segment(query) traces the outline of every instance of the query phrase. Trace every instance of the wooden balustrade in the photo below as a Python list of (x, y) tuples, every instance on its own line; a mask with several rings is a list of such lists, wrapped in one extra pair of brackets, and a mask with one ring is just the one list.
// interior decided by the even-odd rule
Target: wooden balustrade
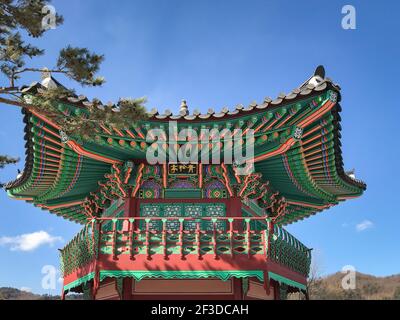
[[(116, 261), (121, 255), (127, 254), (133, 262), (137, 255), (146, 255), (150, 261), (155, 254), (162, 254), (167, 261), (170, 255), (178, 253), (183, 261), (187, 255), (196, 254), (200, 260), (207, 254), (212, 254), (216, 260), (222, 255), (228, 255), (233, 259), (238, 255), (246, 254), (250, 260), (255, 255), (263, 255), (276, 262), (284, 265), (302, 274), (308, 274), (311, 257), (310, 250), (302, 244), (285, 230), (276, 226), (271, 230), (271, 224), (269, 219), (265, 217), (203, 217), (199, 218), (187, 217), (129, 217), (113, 218), (96, 218), (86, 225), (83, 229), (61, 252), (64, 272), (68, 274), (78, 267), (101, 255), (111, 255)], [(234, 229), (238, 225), (243, 227)], [(236, 223), (238, 220), (241, 224)]]

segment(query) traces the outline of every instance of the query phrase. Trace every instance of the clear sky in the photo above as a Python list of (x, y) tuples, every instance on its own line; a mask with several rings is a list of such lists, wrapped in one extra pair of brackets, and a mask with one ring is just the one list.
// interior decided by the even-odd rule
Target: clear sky
[[(219, 110), (226, 105), (231, 108), (240, 103), (245, 105), (282, 92), (288, 92), (303, 82), (319, 64), (324, 64), (328, 75), (342, 86), (342, 148), (346, 170), (355, 168), (357, 177), (367, 182), (368, 189), (360, 199), (348, 201), (301, 222), (288, 226), (288, 230), (314, 251), (323, 274), (336, 272), (346, 265), (353, 265), (358, 271), (381, 276), (400, 273), (400, 213), (397, 205), (399, 173), (398, 167), (399, 145), (398, 141), (400, 110), (398, 105), (400, 41), (399, 1), (281, 1), (251, 0), (247, 1), (165, 0), (120, 1), (116, 2), (93, 0), (52, 1), (56, 10), (64, 16), (65, 23), (34, 42), (46, 49), (46, 56), (33, 61), (31, 65), (52, 67), (59, 49), (68, 44), (87, 47), (107, 57), (100, 73), (106, 77), (107, 83), (100, 89), (75, 87), (77, 91), (91, 98), (98, 97), (104, 102), (115, 101), (120, 97), (148, 97), (148, 108), (177, 110), (181, 99), (186, 99), (190, 109), (197, 108), (204, 111), (211, 107)], [(8, 199), (4, 191), (0, 193), (0, 286), (27, 287), (36, 292), (59, 294), (61, 286), (51, 290), (41, 288), (42, 266), (49, 265), (59, 266), (58, 248), (62, 247), (79, 231), (80, 226), (25, 203)], [(22, 157), (20, 163), (0, 171), (0, 181), (14, 180), (17, 170), (24, 167), (24, 152), (23, 127), (20, 111), (13, 107), (0, 105), (0, 153)], [(356, 7), (356, 30), (345, 30), (341, 28), (342, 8), (346, 3)], [(24, 248), (25, 235), (34, 233), (38, 248)], [(28, 75), (20, 84), (30, 83), (36, 77)], [(57, 79), (69, 86), (75, 85), (62, 78)]]

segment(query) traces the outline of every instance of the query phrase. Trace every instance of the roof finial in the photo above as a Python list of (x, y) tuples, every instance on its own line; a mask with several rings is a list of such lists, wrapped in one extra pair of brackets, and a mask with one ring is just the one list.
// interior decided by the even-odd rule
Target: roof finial
[(42, 79), (40, 84), (44, 87), (48, 89), (55, 89), (60, 86), (62, 85), (60, 84), (52, 77), (51, 72), (47, 67), (44, 67), (43, 69), (42, 67), (41, 78)]
[(51, 73), (47, 67), (44, 67), (42, 70), (41, 75), (41, 79), (44, 80), (51, 77)]
[(325, 69), (323, 65), (319, 65), (319, 67), (318, 65), (314, 73), (314, 76), (318, 76), (322, 78), (323, 80), (325, 77)]
[(310, 86), (315, 87), (317, 86), (322, 82), (324, 81), (325, 77), (325, 70), (323, 66), (321, 65), (319, 65), (316, 69), (313, 76), (304, 84), (307, 85), (312, 85)]
[(188, 107), (186, 103), (186, 100), (182, 100), (180, 107), (179, 113), (181, 116), (185, 116), (189, 114)]
[(354, 167), (353, 169), (345, 172), (347, 176), (348, 176), (353, 179), (356, 179), (355, 171)]

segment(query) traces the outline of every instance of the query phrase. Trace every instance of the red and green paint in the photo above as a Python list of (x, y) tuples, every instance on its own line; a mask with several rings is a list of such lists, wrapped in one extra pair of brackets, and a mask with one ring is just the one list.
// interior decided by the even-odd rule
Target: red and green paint
[[(252, 276), (263, 282), (265, 289), (269, 290), (270, 281), (281, 283), (282, 287), (305, 291), (311, 256), (310, 250), (286, 231), (283, 227), (335, 205), (344, 200), (360, 196), (366, 188), (364, 183), (352, 178), (344, 172), (340, 144), (340, 89), (329, 80), (321, 79), (316, 85), (308, 82), (287, 95), (280, 95), (276, 100), (266, 99), (261, 105), (253, 104), (246, 108), (239, 106), (233, 111), (224, 108), (221, 112), (189, 115), (186, 111), (176, 116), (168, 112), (160, 114), (156, 111), (149, 112), (149, 120), (123, 130), (99, 125), (92, 137), (68, 136), (44, 116), (28, 110), (24, 111), (27, 155), (25, 169), (21, 177), (6, 186), (9, 196), (16, 199), (25, 200), (66, 219), (82, 224), (84, 229), (61, 251), (65, 291), (74, 290), (87, 291), (89, 284), (94, 297), (103, 279), (108, 277), (140, 280), (144, 278), (188, 279), (213, 277), (225, 280), (230, 278), (247, 279)], [(250, 129), (254, 129), (254, 145), (255, 172), (246, 176), (237, 176), (231, 164), (198, 164), (197, 174), (172, 174), (166, 165), (149, 165), (146, 161), (146, 150), (152, 146), (145, 140), (148, 130), (167, 127), (170, 120), (177, 121), (179, 130), (189, 128), (199, 133), (201, 129), (242, 129), (244, 133)], [(85, 97), (72, 97), (58, 103), (61, 111), (79, 118), (89, 111), (84, 107), (89, 103)], [(25, 90), (26, 97), (34, 96), (41, 85), (37, 84)]]

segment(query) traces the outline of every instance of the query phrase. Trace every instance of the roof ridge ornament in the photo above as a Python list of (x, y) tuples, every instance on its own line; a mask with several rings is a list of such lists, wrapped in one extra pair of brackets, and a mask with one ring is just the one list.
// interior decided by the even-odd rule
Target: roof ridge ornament
[(43, 67), (41, 71), (41, 81), (40, 83), (44, 88), (49, 89), (55, 89), (62, 85), (59, 83), (52, 77), (51, 72), (47, 67)]
[(51, 73), (49, 69), (46, 67), (44, 67), (41, 72), (41, 80), (44, 80), (51, 77)]
[(188, 106), (187, 105), (186, 100), (182, 100), (180, 107), (179, 113), (181, 116), (185, 116), (189, 114)]
[(325, 79), (325, 69), (323, 65), (319, 65), (319, 67), (318, 65), (314, 73), (314, 76), (318, 76), (322, 78), (323, 79)]
[(348, 171), (345, 171), (345, 174), (349, 177), (354, 180), (356, 180), (355, 168), (354, 170), (354, 168)]
[(313, 76), (312, 76), (306, 81), (302, 84), (300, 85), (299, 89), (303, 89), (307, 87), (311, 90), (321, 84), (325, 79), (325, 68), (321, 65), (319, 65), (315, 70)]

